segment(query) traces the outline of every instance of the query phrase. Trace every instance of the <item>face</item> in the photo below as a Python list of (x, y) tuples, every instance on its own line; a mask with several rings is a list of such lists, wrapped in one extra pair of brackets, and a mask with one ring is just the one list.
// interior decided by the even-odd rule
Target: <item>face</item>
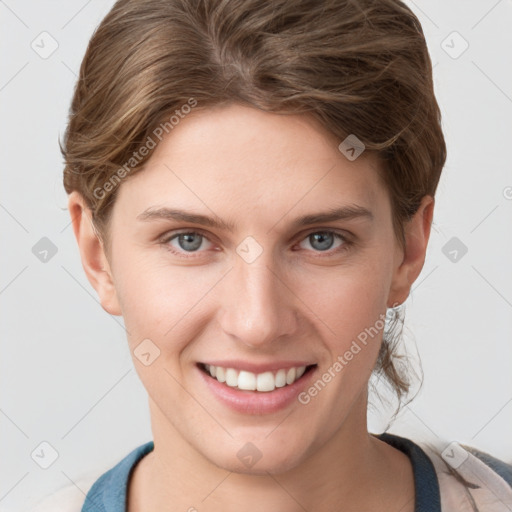
[(115, 298), (110, 312), (123, 314), (135, 367), (149, 395), (155, 442), (186, 446), (195, 457), (231, 471), (252, 473), (289, 471), (319, 452), (344, 432), (366, 432), (366, 388), (380, 346), (386, 310), (396, 299), (403, 253), (394, 237), (389, 197), (378, 177), (376, 163), (365, 154), (350, 162), (338, 149), (339, 142), (306, 117), (268, 113), (238, 105), (192, 112), (157, 146), (145, 169), (122, 183), (112, 214), (110, 229), (112, 244), (109, 265)]

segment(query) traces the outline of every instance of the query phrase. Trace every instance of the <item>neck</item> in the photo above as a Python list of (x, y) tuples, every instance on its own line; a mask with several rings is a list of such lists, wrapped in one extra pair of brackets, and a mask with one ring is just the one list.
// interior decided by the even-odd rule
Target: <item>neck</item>
[(366, 425), (366, 397), (361, 397), (361, 403), (355, 405), (341, 427), (321, 446), (313, 446), (310, 455), (303, 458), (298, 465), (285, 472), (260, 474), (235, 473), (217, 466), (200, 454), (180, 436), (154, 403), (150, 402), (153, 435), (155, 448), (139, 462), (134, 471), (129, 488), (129, 512), (141, 512), (148, 509), (169, 512), (177, 510), (191, 511), (198, 510), (233, 512), (242, 509), (248, 512), (264, 510), (278, 510), (285, 512), (332, 510), (343, 508), (349, 510), (388, 510), (405, 506), (404, 512), (414, 503), (414, 485), (410, 461), (406, 456), (368, 433)]

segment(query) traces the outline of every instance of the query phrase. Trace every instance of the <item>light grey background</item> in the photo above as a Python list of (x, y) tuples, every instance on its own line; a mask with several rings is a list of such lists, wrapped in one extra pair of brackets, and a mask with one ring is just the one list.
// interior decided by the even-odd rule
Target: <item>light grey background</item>
[[(0, 412), (2, 463), (0, 471), (0, 510), (22, 511), (43, 496), (94, 469), (111, 466), (137, 446), (151, 439), (146, 395), (131, 362), (122, 321), (104, 312), (84, 274), (66, 208), (67, 198), (62, 185), (62, 161), (57, 142), (63, 131), (78, 69), (91, 33), (114, 2), (95, 0), (26, 1), (0, 0), (2, 58), (0, 64), (1, 173), (0, 216), (2, 243), (0, 254), (1, 395)], [(406, 304), (407, 343), (413, 353), (416, 345), (426, 377), (420, 394), (406, 407), (390, 430), (418, 441), (431, 439), (454, 440), (485, 450), (512, 463), (512, 195), (512, 173), (509, 155), (512, 139), (512, 0), (477, 0), (469, 1), (419, 0), (407, 2), (422, 22), (433, 61), (437, 97), (442, 111), (449, 156), (438, 190), (433, 229), (425, 267)], [(45, 236), (57, 247), (57, 253), (44, 264), (31, 250)], [(454, 236), (469, 249), (453, 263), (442, 250)], [(42, 32), (47, 31), (59, 46), (46, 60), (32, 49), (31, 42), (48, 52), (51, 42)], [(376, 432), (385, 424), (387, 412), (370, 416), (370, 430)], [(59, 456), (47, 470), (39, 465), (50, 461), (51, 449), (40, 443), (48, 442)], [(457, 55), (464, 48), (462, 37), (470, 45), (464, 53)]]

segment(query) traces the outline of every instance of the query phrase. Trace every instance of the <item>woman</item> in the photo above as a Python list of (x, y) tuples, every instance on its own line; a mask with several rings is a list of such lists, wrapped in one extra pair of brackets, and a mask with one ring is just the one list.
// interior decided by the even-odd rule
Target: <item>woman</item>
[(153, 440), (136, 449), (107, 473), (95, 478), (80, 505), (84, 511), (347, 510), (399, 511), (506, 510), (512, 508), (511, 466), (477, 450), (459, 445), (420, 446), (411, 440), (391, 434), (374, 435), (367, 431), (368, 384), (372, 373), (384, 375), (400, 399), (407, 395), (409, 380), (396, 361), (395, 311), (406, 299), (423, 266), (430, 233), (436, 189), (447, 154), (433, 89), (431, 63), (420, 24), (411, 11), (400, 1), (236, 0), (118, 0), (92, 37), (80, 71), (62, 150), (65, 158), (64, 184), (84, 270), (108, 314), (123, 316), (134, 364), (149, 397)]

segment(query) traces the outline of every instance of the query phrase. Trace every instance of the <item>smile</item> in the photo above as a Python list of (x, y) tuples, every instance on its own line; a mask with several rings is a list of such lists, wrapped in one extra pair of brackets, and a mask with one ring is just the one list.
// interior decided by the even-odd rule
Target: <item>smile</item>
[(303, 366), (279, 369), (275, 371), (267, 371), (260, 373), (254, 373), (249, 371), (204, 364), (200, 364), (201, 369), (219, 382), (233, 388), (238, 388), (239, 390), (265, 392), (271, 392), (278, 388), (282, 388), (291, 385), (301, 378), (307, 371), (316, 365)]
[(213, 397), (223, 405), (238, 413), (253, 415), (260, 415), (276, 413), (290, 407), (300, 405), (296, 398), (303, 390), (309, 386), (318, 369), (318, 364), (309, 364), (305, 361), (269, 361), (259, 363), (233, 359), (229, 361), (210, 361), (206, 363), (196, 363), (196, 369), (208, 395)]

